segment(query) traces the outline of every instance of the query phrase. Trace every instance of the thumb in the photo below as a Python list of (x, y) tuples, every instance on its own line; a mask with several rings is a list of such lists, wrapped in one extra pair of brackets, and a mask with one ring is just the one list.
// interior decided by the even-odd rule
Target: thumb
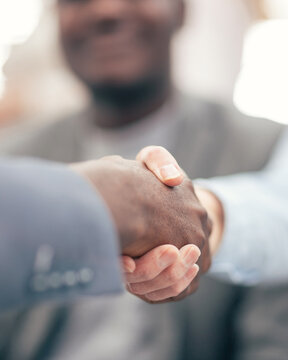
[(169, 186), (177, 186), (181, 184), (184, 177), (184, 173), (173, 156), (164, 148), (159, 146), (149, 146), (142, 149), (137, 155), (136, 159), (144, 164), (160, 181)]

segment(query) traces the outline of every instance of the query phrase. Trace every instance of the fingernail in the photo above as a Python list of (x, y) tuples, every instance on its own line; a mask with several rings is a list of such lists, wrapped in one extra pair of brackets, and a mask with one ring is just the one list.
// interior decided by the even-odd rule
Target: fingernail
[(158, 260), (158, 265), (162, 268), (164, 268), (171, 264), (175, 258), (175, 255), (168, 252), (165, 252)]
[(160, 168), (160, 174), (163, 179), (163, 180), (167, 180), (174, 179), (180, 176), (181, 176), (181, 174), (179, 170), (172, 164), (168, 164), (170, 165), (166, 165)]
[(190, 266), (196, 262), (198, 260), (199, 256), (195, 256), (195, 248), (190, 248), (185, 255), (183, 260), (186, 266)]
[(198, 273), (200, 269), (199, 265), (197, 264), (195, 264), (192, 268), (196, 269), (195, 270), (195, 274), (199, 274)]
[(134, 272), (134, 267), (130, 265), (125, 265), (125, 268), (124, 269), (126, 273), (130, 273), (130, 274)]
[(123, 265), (123, 269), (125, 273), (130, 273), (130, 274), (134, 272), (135, 270), (135, 263), (134, 263), (130, 261), (124, 261), (122, 267)]
[(196, 276), (198, 273), (200, 268), (199, 267), (197, 264), (194, 264), (193, 267), (191, 267), (186, 274), (186, 277), (189, 278), (193, 275), (196, 277)]

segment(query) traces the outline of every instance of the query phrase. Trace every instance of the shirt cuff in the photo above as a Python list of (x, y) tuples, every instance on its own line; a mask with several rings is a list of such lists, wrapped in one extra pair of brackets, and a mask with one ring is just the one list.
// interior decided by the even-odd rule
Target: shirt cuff
[(250, 265), (250, 260), (253, 264), (253, 259), (251, 259), (251, 249), (247, 243), (247, 241), (243, 241), (248, 224), (245, 209), (247, 205), (243, 200), (243, 194), (235, 184), (232, 177), (227, 178), (197, 179), (195, 184), (210, 191), (215, 194), (222, 204), (225, 216), (225, 225), (221, 245), (216, 254), (212, 260), (212, 265), (210, 269), (210, 274), (218, 279), (226, 281), (230, 283), (250, 286), (258, 284), (260, 280), (259, 272)]

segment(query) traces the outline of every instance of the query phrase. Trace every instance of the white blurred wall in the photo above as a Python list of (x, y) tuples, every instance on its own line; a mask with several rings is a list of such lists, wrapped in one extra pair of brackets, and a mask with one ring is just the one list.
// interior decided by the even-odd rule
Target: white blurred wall
[(251, 28), (247, 35), (243, 55), (242, 68), (236, 84), (234, 95), (234, 103), (244, 113), (257, 117), (264, 117), (281, 123), (288, 124), (288, 101), (287, 97), (288, 91), (288, 20), (272, 20), (265, 22), (260, 22)]
[(243, 40), (246, 31), (253, 20), (252, 14), (249, 11), (243, 0), (189, 0), (190, 7), (186, 26), (182, 33), (180, 33), (175, 46), (175, 74), (176, 80), (180, 87), (189, 92), (198, 93), (206, 97), (223, 101), (231, 100), (233, 95), (233, 90), (235, 81), (240, 68)]

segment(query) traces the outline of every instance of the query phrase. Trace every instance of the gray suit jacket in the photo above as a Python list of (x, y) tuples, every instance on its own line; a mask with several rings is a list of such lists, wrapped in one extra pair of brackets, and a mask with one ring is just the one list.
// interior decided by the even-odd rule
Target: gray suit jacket
[[(203, 280), (197, 294), (180, 303), (152, 307), (127, 296), (112, 302), (108, 301), (78, 304), (68, 309), (47, 308), (29, 313), (17, 314), (6, 320), (11, 330), (3, 332), (3, 352), (8, 360), (20, 359), (91, 360), (131, 360), (173, 360), (177, 359), (212, 360), (236, 359), (247, 360), (268, 360), (279, 358), (275, 357), (255, 357), (255, 348), (252, 355), (249, 341), (245, 341), (244, 333), (254, 334), (246, 328), (248, 322), (239, 322), (237, 316), (249, 290), (243, 288), (229, 285), (208, 278)], [(197, 99), (183, 97), (180, 102), (176, 121), (169, 122), (170, 140), (168, 148), (176, 157), (180, 164), (192, 178), (216, 176), (261, 169), (267, 161), (281, 131), (281, 127), (269, 121), (250, 118), (240, 114), (232, 108), (228, 109), (222, 106)], [(87, 114), (83, 113), (39, 128), (19, 132), (19, 136), (8, 137), (2, 143), (2, 147), (11, 154), (18, 156), (22, 154), (67, 162), (84, 160), (88, 157), (97, 157), (96, 153), (87, 153), (86, 144), (88, 135), (83, 124), (89, 122)], [(276, 348), (277, 354), (287, 351), (287, 341), (275, 344), (275, 337), (270, 336), (267, 343), (267, 335), (264, 342), (259, 338), (256, 346), (263, 356), (263, 348)], [(276, 318), (271, 315), (268, 321), (275, 334), (281, 332)], [(254, 322), (260, 326), (264, 313), (257, 312), (259, 319)], [(248, 315), (248, 306), (259, 306), (255, 301), (244, 305)], [(25, 334), (29, 331), (34, 340), (29, 342)], [(245, 319), (245, 312), (242, 308), (241, 319)], [(5, 325), (2, 321), (0, 334)]]
[(91, 186), (78, 176), (62, 166), (51, 163), (28, 160), (23, 161), (0, 160), (0, 191), (1, 195), (0, 208), (0, 311), (21, 307), (49, 300), (58, 300), (65, 301), (82, 296), (92, 296), (120, 291), (121, 287), (118, 262), (117, 239), (113, 224), (105, 207), (100, 198)]

